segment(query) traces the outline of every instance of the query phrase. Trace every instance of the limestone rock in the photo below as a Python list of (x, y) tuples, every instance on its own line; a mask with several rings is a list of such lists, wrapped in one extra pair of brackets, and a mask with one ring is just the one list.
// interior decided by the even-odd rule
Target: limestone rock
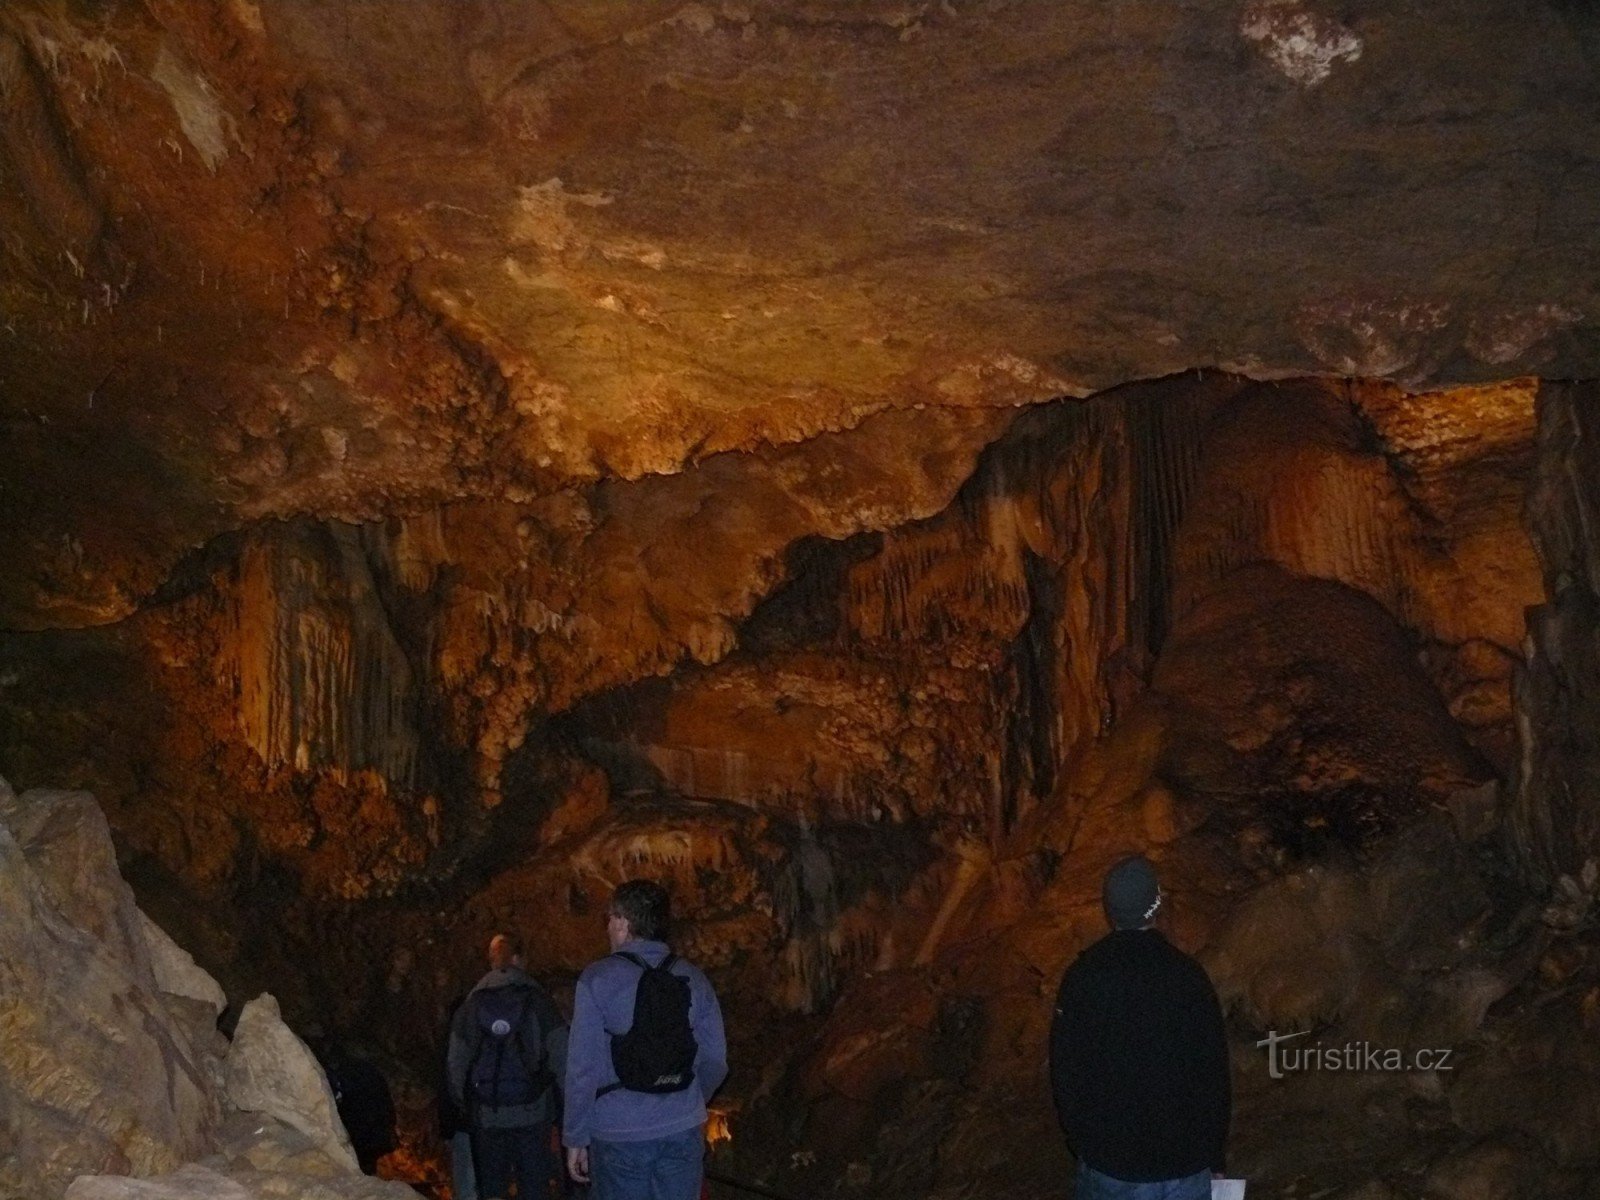
[(1361, 949), (1364, 894), (1358, 880), (1348, 873), (1314, 867), (1267, 886), (1240, 905), (1232, 921), (1209, 954), (1207, 965), (1225, 1006), (1240, 1008), (1253, 1026), (1283, 1031), (1309, 1029), (1344, 1016), (1352, 1006), (1366, 966)]
[(1455, 1121), (1471, 1134), (1539, 1145), (1553, 1162), (1577, 1168), (1592, 1168), (1600, 1145), (1600, 1045), (1595, 1036), (1600, 1005), (1600, 986), (1568, 987), (1508, 1013), (1490, 1027), (1483, 1046), (1465, 1058), (1447, 1095)]
[(1354, 1188), (1338, 1193), (1337, 1200), (1399, 1200), (1399, 1194), (1383, 1180), (1370, 1180)]
[(108, 1175), (87, 1175), (79, 1177), (67, 1189), (64, 1200), (252, 1200), (252, 1194), (239, 1184), (210, 1168), (194, 1164), (187, 1164), (174, 1172), (150, 1179)]
[[(65, 801), (9, 806), (0, 824), (0, 1115), (7, 1153), (0, 1157), (0, 1195), (57, 1196), (72, 1177), (85, 1172), (110, 1170), (146, 1174), (170, 1170), (211, 1150), (219, 1101), (186, 1036), (149, 982), (149, 962), (130, 959), (132, 936), (143, 936), (109, 853), (103, 821), (88, 800), (69, 796)], [(44, 872), (36, 871), (9, 826), (19, 815)]]
[(402, 1183), (388, 1182), (354, 1172), (296, 1129), (260, 1115), (235, 1114), (224, 1127), (220, 1152), (163, 1176), (147, 1179), (103, 1175), (81, 1177), (69, 1187), (65, 1200), (408, 1200), (415, 1200), (417, 1193)]
[(1524, 609), (1541, 600), (1538, 565), (1520, 514), (1534, 457), (1536, 383), (1530, 380), (1418, 396), (1373, 383), (1298, 380), (1247, 389), (1214, 410), (1194, 452), (1199, 456), (1196, 481), (1175, 550), (1171, 621), (1179, 625), (1238, 568), (1274, 563), (1293, 576), (1338, 582), (1375, 599), (1409, 636), (1422, 641), (1421, 667), (1467, 735), (1497, 766), (1509, 761), (1513, 737), (1509, 683), (1524, 631)]
[(0, 798), (0, 821), (9, 827), (53, 904), (69, 921), (99, 942), (146, 991), (158, 991), (145, 930), (145, 920), (119, 870), (108, 824), (94, 797), (87, 792), (35, 789), (9, 799)]
[(165, 995), (183, 997), (197, 1001), (211, 1009), (214, 1019), (226, 1007), (227, 999), (221, 987), (211, 975), (197, 965), (192, 955), (181, 947), (141, 910), (141, 916), (156, 986)]
[(226, 1088), (223, 1064), (230, 1044), (218, 1027), (218, 1019), (227, 1003), (225, 994), (217, 981), (196, 964), (192, 956), (175, 942), (141, 910), (141, 915), (156, 986), (161, 993), (171, 1016), (184, 1030), (217, 1095), (224, 1095)]
[(1600, 857), (1600, 806), (1592, 802), (1600, 782), (1600, 657), (1593, 632), (1600, 621), (1600, 540), (1595, 537), (1597, 483), (1600, 479), (1600, 452), (1594, 430), (1597, 397), (1594, 384), (1548, 385), (1542, 397), (1539, 428), (1539, 463), (1527, 514), (1543, 568), (1547, 601), (1529, 614), (1526, 661), (1518, 676), (1520, 752), (1508, 814), (1510, 842), (1526, 877), (1539, 887), (1552, 888), (1562, 876), (1579, 879), (1587, 859)]
[(1455, 1045), (1479, 1029), (1489, 1008), (1531, 969), (1544, 943), (1528, 921), (1493, 939), (1484, 934), (1492, 912), (1484, 884), (1444, 816), (1420, 823), (1375, 848), (1368, 862), (1323, 863), (1287, 874), (1243, 898), (1207, 951), (1206, 960), (1223, 1001), (1259, 1029), (1298, 1030), (1334, 1026), (1342, 1035), (1384, 1044)]
[(298, 1130), (330, 1156), (356, 1170), (356, 1157), (338, 1115), (330, 1084), (310, 1049), (284, 1024), (275, 997), (265, 993), (243, 1006), (226, 1063), (227, 1095), (231, 1104), (244, 1112), (265, 1114)]
[[(1467, 742), (1418, 664), (1401, 625), (1370, 596), (1337, 582), (1291, 575), (1276, 567), (1256, 566), (1237, 569), (1175, 623), (1153, 678), (1154, 689), (1175, 702), (1171, 772), (1188, 787), (1229, 796), (1260, 798), (1274, 826), (1283, 821), (1285, 840), (1304, 848), (1340, 841), (1353, 843), (1382, 830), (1385, 808), (1393, 818), (1424, 789), (1443, 793), (1482, 779), (1490, 770)], [(1396, 802), (1373, 806), (1379, 796)]]
[(1448, 1157), (1433, 1166), (1425, 1180), (1426, 1196), (1431, 1200), (1515, 1200), (1529, 1194), (1525, 1156), (1510, 1146), (1489, 1142)]

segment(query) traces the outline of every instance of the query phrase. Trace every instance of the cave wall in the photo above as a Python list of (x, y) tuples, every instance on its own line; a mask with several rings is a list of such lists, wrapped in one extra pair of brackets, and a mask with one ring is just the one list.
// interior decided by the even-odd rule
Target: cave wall
[(538, 966), (559, 981), (595, 950), (597, 905), (618, 877), (659, 874), (692, 912), (682, 944), (715, 970), (746, 1030), (782, 1029), (809, 1137), (898, 1164), (892, 1186), (925, 1195), (935, 1184), (917, 1129), (950, 1130), (954, 1156), (986, 1163), (996, 1112), (1034, 1122), (1040, 985), (1099, 926), (1092, 881), (1114, 851), (1144, 845), (1172, 872), (1186, 944), (1203, 944), (1238, 891), (1326, 857), (1354, 856), (1478, 782), (1515, 770), (1506, 828), (1527, 887), (1566, 889), (1563, 921), (1587, 919), (1594, 608), (1585, 387), (1532, 381), (1596, 374), (1597, 13), (1569, 0), (1483, 0), (1456, 12), (1310, 0), (1008, 0), (930, 5), (430, 0), (367, 7), (329, 0), (14, 0), (0, 8), (0, 767), (23, 785), (83, 783), (101, 797), (140, 895), (231, 984), (280, 990), (287, 1011), (378, 1034), (414, 1065), (432, 1053), (436, 1017), (494, 926), (537, 924)]
[(1600, 852), (1600, 808), (1594, 800), (1600, 761), (1600, 699), (1595, 688), (1600, 669), (1595, 633), (1600, 626), (1600, 573), (1593, 530), (1600, 465), (1592, 432), (1597, 395), (1593, 383), (1553, 383), (1544, 385), (1539, 398), (1538, 465), (1525, 513), (1543, 568), (1547, 600), (1529, 611), (1524, 661), (1517, 677), (1517, 709), (1520, 750), (1507, 817), (1509, 839), (1524, 873), (1535, 886), (1548, 889), (1566, 877), (1556, 899), (1570, 910), (1563, 920), (1581, 922), (1590, 909), (1596, 888), (1593, 864)]
[[(173, 575), (159, 601), (129, 620), (89, 631), (8, 634), (3, 647), (9, 680), (0, 703), (8, 758), (18, 779), (74, 780), (102, 795), (137, 884), (167, 897), (166, 913), (228, 980), (275, 987), (292, 1013), (327, 1012), (345, 1028), (375, 1022), (424, 1058), (436, 1008), (477, 960), (477, 943), (492, 925), (525, 921), (529, 897), (548, 897), (543, 965), (574, 968), (594, 949), (594, 907), (617, 880), (642, 869), (683, 868), (684, 888), (707, 913), (731, 914), (747, 931), (705, 941), (733, 947), (761, 944), (771, 921), (755, 914), (753, 871), (786, 854), (754, 813), (695, 839), (672, 827), (714, 829), (716, 812), (632, 812), (608, 802), (608, 785), (543, 727), (583, 697), (729, 653), (736, 623), (786, 577), (785, 547), (800, 537), (840, 537), (942, 510), (1010, 413), (885, 414), (854, 430), (758, 455), (714, 457), (692, 472), (519, 503), (464, 504), (360, 526), (318, 521), (266, 522), (216, 542)], [(727, 868), (731, 899), (706, 892), (696, 871)], [(263, 923), (256, 915), (275, 904), (293, 917)]]
[[(1038, 1114), (1039, 986), (1100, 928), (1095, 881), (1116, 854), (1139, 847), (1161, 858), (1183, 915), (1175, 935), (1193, 947), (1211, 938), (1236, 892), (1326, 854), (1356, 853), (1495, 771), (1514, 742), (1509, 682), (1523, 608), (1543, 595), (1537, 560), (1517, 515), (1534, 455), (1533, 383), (1410, 395), (1383, 384), (1196, 374), (1014, 413), (890, 413), (800, 446), (709, 458), (692, 471), (530, 499), (452, 504), (368, 523), (260, 522), (197, 553), (138, 616), (97, 629), (5, 635), (0, 731), (13, 777), (88, 784), (102, 796), (135, 886), (230, 984), (273, 987), (289, 1014), (371, 1034), (412, 1066), (431, 1061), (441, 1008), (472, 974), (489, 930), (528, 929), (535, 965), (558, 985), (599, 949), (598, 916), (615, 881), (640, 873), (668, 881), (687, 916), (678, 941), (725, 989), (749, 1073), (780, 1029), (795, 1056), (733, 1089), (760, 1130), (762, 1087), (792, 1086), (806, 1141), (864, 1154), (862, 1139), (910, 1137), (913, 1126), (883, 1120), (905, 1094), (936, 1136), (968, 1137), (995, 1106)], [(867, 1036), (884, 1003), (908, 1014), (892, 1037)]]

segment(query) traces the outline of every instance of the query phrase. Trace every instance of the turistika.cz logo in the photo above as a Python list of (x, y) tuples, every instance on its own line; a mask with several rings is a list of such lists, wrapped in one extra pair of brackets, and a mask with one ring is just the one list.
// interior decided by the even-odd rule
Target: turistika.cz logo
[(1329, 1045), (1319, 1042), (1297, 1045), (1282, 1044), (1307, 1035), (1310, 1031), (1282, 1034), (1269, 1030), (1267, 1036), (1254, 1045), (1268, 1051), (1268, 1070), (1270, 1078), (1279, 1079), (1292, 1072), (1386, 1072), (1447, 1071), (1453, 1069), (1451, 1048), (1425, 1048), (1412, 1051), (1355, 1040), (1339, 1045)]

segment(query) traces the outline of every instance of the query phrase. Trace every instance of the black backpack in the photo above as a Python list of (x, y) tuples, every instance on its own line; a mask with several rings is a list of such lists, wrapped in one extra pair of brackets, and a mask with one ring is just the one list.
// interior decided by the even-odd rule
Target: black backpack
[[(540, 1098), (555, 1081), (545, 1062), (545, 1049), (550, 1031), (559, 1019), (549, 999), (534, 985), (516, 983), (474, 992), (469, 999), (477, 1037), (467, 1069), (466, 1099), (469, 1111), (530, 1104)], [(536, 1018), (539, 1043), (535, 1048), (525, 1045), (523, 1035), (530, 1013)]]
[(669, 953), (659, 966), (653, 967), (634, 953), (618, 952), (617, 957), (625, 958), (642, 970), (634, 1000), (633, 1021), (627, 1032), (611, 1036), (611, 1059), (619, 1081), (598, 1089), (597, 1097), (619, 1089), (654, 1094), (672, 1093), (688, 1088), (694, 1079), (693, 1067), (698, 1047), (690, 1023), (690, 984), (687, 978), (669, 971), (677, 956)]

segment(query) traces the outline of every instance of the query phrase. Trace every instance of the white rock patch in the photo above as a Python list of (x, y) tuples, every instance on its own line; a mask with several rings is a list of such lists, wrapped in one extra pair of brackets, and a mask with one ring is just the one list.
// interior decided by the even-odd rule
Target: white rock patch
[(166, 93), (174, 109), (185, 137), (200, 155), (208, 170), (213, 172), (229, 155), (228, 139), (238, 140), (236, 122), (222, 107), (210, 84), (201, 76), (185, 68), (164, 46), (159, 54), (151, 77)]
[(1287, 77), (1307, 88), (1314, 87), (1328, 78), (1337, 63), (1355, 61), (1361, 57), (1364, 43), (1357, 35), (1336, 21), (1307, 12), (1294, 0), (1257, 0), (1246, 6), (1241, 18), (1240, 33), (1260, 50), (1274, 67)]

